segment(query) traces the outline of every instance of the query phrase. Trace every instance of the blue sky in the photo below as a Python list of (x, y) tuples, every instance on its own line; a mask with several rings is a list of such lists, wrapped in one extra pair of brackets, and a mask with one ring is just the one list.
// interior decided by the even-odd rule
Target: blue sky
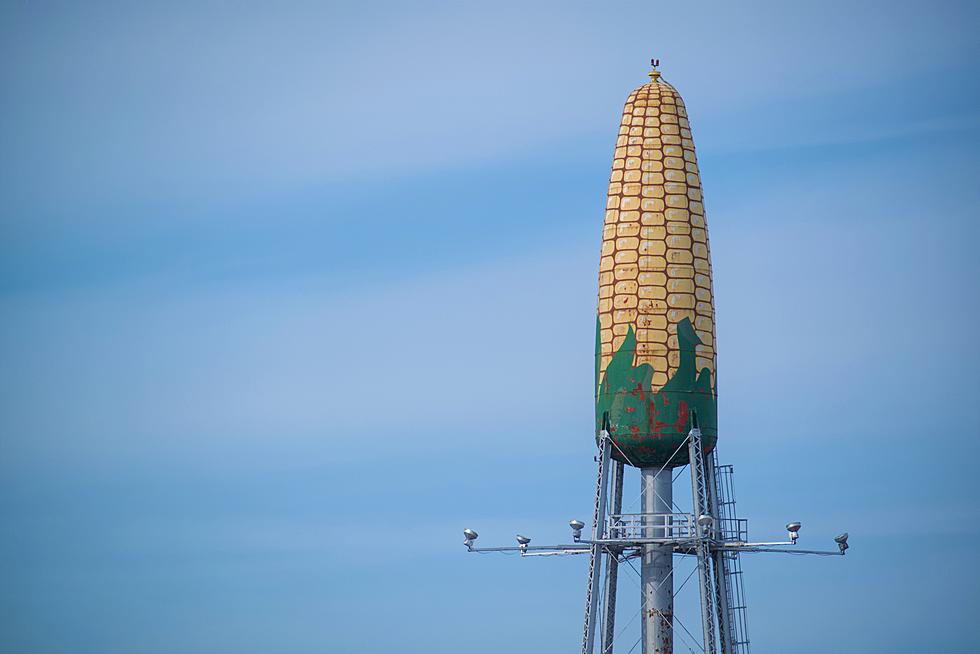
[[(464, 554), (459, 530), (471, 525), (488, 544), (526, 530), (538, 541), (564, 538), (569, 517), (588, 518), (593, 471), (591, 430), (596, 269), (604, 194), (621, 105), (655, 55), (686, 100), (701, 164), (712, 243), (718, 316), (721, 459), (735, 464), (740, 511), (757, 538), (777, 536), (788, 519), (804, 521), (801, 545), (819, 547), (846, 528), (854, 545), (845, 560), (758, 556), (745, 561), (750, 630), (755, 651), (835, 652), (972, 652), (980, 648), (980, 578), (970, 562), (978, 535), (978, 348), (980, 203), (979, 12), (972, 3), (701, 3), (365, 3), (253, 3), (5, 3), (0, 9), (0, 483), (0, 652), (454, 652), (571, 651), (578, 643), (586, 571), (583, 559), (527, 560)], [(638, 593), (628, 575), (620, 586), (626, 626)], [(678, 606), (693, 608), (688, 586)]]

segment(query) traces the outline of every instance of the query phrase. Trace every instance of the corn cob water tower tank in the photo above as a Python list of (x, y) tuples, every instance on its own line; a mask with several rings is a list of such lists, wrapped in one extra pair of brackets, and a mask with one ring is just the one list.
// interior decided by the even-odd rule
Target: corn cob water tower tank
[[(842, 555), (849, 546), (846, 532), (836, 537), (837, 551), (796, 550), (800, 522), (787, 523), (787, 540), (749, 542), (747, 521), (736, 516), (732, 467), (718, 464), (715, 316), (709, 242), (700, 175), (686, 108), (676, 89), (662, 78), (655, 59), (649, 82), (634, 90), (627, 98), (617, 134), (602, 229), (595, 350), (595, 435), (598, 452), (591, 536), (583, 536), (584, 521), (570, 520), (573, 544), (538, 545), (527, 535), (517, 535), (517, 547), (476, 547), (477, 531), (464, 529), (464, 543), (470, 552), (518, 552), (523, 556), (589, 554), (582, 654), (607, 653), (633, 651), (640, 641), (642, 654), (671, 654), (676, 636), (687, 649), (712, 654), (749, 654), (749, 644), (739, 555), (748, 552), (788, 552), (796, 554)], [(627, 561), (627, 574), (635, 570), (632, 560), (640, 559), (640, 634), (637, 643), (619, 642), (635, 615), (621, 629), (616, 626), (616, 601), (620, 564)], [(696, 557), (701, 630), (696, 637), (674, 612), (674, 597), (687, 582), (674, 583), (674, 556)], [(639, 469), (641, 513), (623, 513), (623, 484), (628, 468)], [(673, 499), (674, 468), (690, 466), (691, 509), (680, 509)]]
[[(634, 90), (627, 98), (618, 132), (608, 190), (601, 248), (596, 345), (596, 436), (605, 431), (611, 441), (611, 454), (617, 461), (641, 468), (643, 515), (665, 515), (673, 512), (672, 468), (689, 463), (688, 433), (698, 426), (704, 453), (710, 453), (717, 441), (715, 328), (710, 256), (702, 190), (693, 139), (684, 104), (678, 92), (654, 68), (647, 83)], [(671, 651), (673, 606), (673, 547), (651, 543), (642, 548), (640, 577), (645, 611), (641, 622), (644, 652)]]
[(605, 427), (614, 443), (613, 458), (640, 467), (674, 467), (688, 463), (688, 453), (681, 448), (692, 423), (700, 427), (706, 452), (711, 452), (717, 439), (714, 314), (710, 254), (701, 185), (692, 135), (683, 102), (677, 91), (654, 70), (650, 82), (634, 90), (627, 99), (619, 128), (608, 191), (601, 249), (596, 347), (596, 434)]

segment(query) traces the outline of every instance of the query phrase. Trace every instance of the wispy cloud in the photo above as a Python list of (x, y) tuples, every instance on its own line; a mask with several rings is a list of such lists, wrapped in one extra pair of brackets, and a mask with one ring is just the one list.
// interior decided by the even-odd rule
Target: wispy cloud
[[(901, 79), (927, 92), (928, 82), (914, 76), (955, 65), (976, 49), (968, 23), (952, 11), (934, 11), (919, 3), (881, 5), (834, 3), (809, 8), (719, 3), (695, 16), (682, 9), (629, 2), (612, 11), (569, 3), (432, 5), (413, 10), (385, 3), (367, 3), (356, 8), (337, 5), (272, 12), (177, 6), (170, 11), (120, 5), (89, 12), (8, 7), (2, 76), (8, 102), (3, 165), (14, 197), (56, 213), (89, 206), (105, 210), (134, 195), (191, 200), (223, 193), (260, 196), (350, 177), (382, 180), (407, 174), (520, 157), (590, 135), (610, 136), (625, 90), (643, 81), (644, 63), (650, 54), (662, 55), (702, 123), (774, 102), (808, 100)], [(649, 24), (649, 38), (619, 39), (626, 25)], [(921, 38), (898, 37), (914, 30)]]

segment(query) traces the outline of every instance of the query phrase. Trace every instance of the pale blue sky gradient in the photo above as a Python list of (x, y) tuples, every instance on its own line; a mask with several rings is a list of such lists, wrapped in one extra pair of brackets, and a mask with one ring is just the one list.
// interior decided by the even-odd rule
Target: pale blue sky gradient
[[(393, 3), (257, 3), (5, 3), (0, 10), (0, 577), (0, 651), (37, 653), (406, 652), (568, 652), (577, 648), (586, 573), (584, 559), (535, 560), (465, 555), (459, 530), (473, 526), (485, 542), (508, 543), (519, 530), (541, 541), (565, 538), (569, 517), (588, 518), (593, 475), (592, 400), (596, 273), (605, 188), (621, 106), (654, 55), (687, 102), (702, 170), (714, 262), (718, 319), (721, 458), (736, 465), (739, 506), (755, 537), (775, 537), (790, 518), (804, 521), (801, 546), (824, 547), (840, 529), (850, 530), (853, 546), (845, 560), (758, 556), (744, 563), (754, 652), (972, 652), (980, 650), (977, 492), (980, 284), (980, 87), (979, 11), (974, 3), (826, 2), (799, 8), (787, 3)], [(636, 607), (636, 586), (629, 574), (621, 580), (623, 627)], [(636, 635), (635, 621), (623, 637), (625, 654)], [(692, 609), (689, 584), (679, 606)]]

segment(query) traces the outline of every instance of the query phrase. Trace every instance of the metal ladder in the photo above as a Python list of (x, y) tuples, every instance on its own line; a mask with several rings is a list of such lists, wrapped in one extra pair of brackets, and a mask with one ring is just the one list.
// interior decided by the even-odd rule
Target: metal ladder
[[(724, 581), (725, 601), (727, 608), (729, 628), (727, 636), (723, 635), (723, 641), (730, 641), (727, 654), (750, 654), (750, 643), (747, 630), (747, 611), (740, 559), (738, 551), (723, 551), (716, 560), (722, 562)], [(736, 541), (745, 536), (739, 533), (734, 492), (734, 474), (732, 465), (719, 465), (717, 457), (717, 448), (712, 455), (717, 517), (719, 521), (719, 539), (725, 541)]]

